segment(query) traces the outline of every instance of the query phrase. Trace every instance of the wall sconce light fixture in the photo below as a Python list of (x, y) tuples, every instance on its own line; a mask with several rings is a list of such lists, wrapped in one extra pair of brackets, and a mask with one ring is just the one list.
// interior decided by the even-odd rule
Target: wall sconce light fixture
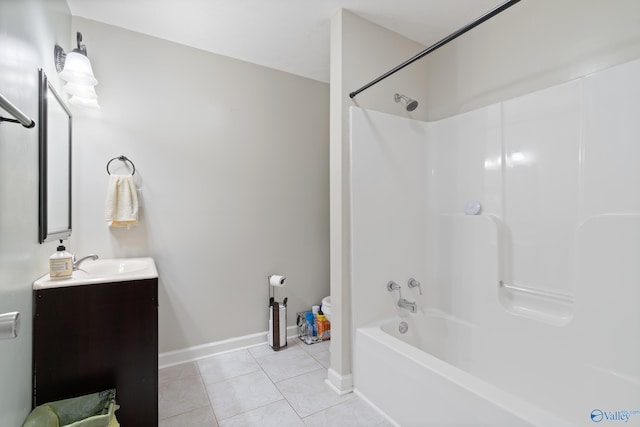
[(67, 53), (64, 52), (63, 48), (56, 44), (54, 50), (54, 57), (55, 65), (60, 77), (68, 83), (64, 87), (65, 92), (71, 95), (69, 102), (70, 104), (94, 108), (100, 108), (97, 101), (97, 95), (94, 87), (98, 82), (94, 76), (90, 61), (87, 55), (86, 45), (81, 44), (82, 38), (82, 34), (77, 31), (77, 48)]

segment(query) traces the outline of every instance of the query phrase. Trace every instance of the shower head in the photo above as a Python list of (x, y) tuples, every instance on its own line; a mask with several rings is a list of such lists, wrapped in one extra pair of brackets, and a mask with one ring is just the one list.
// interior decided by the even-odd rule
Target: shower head
[(418, 105), (417, 101), (410, 98), (405, 95), (400, 94), (396, 93), (394, 96), (395, 101), (397, 102), (404, 101), (405, 105), (407, 111), (412, 111), (416, 109)]

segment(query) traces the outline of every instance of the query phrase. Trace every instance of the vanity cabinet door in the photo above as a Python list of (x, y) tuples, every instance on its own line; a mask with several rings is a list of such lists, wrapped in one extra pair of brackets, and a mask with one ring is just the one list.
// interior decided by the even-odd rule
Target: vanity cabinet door
[(121, 408), (116, 413), (119, 423), (126, 427), (158, 426), (158, 360), (157, 279), (142, 280), (34, 290), (33, 379), (34, 392), (33, 401), (34, 406), (48, 402), (96, 392), (111, 388), (116, 388), (116, 399)]

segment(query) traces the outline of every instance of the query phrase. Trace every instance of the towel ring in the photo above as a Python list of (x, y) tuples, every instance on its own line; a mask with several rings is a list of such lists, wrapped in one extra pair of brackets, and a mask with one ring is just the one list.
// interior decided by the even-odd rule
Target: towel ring
[(110, 164), (115, 160), (119, 160), (125, 162), (129, 162), (133, 168), (132, 175), (134, 175), (136, 169), (134, 163), (124, 155), (121, 155), (121, 156), (113, 158), (107, 163), (106, 168), (109, 176), (110, 175), (111, 175), (109, 168)]

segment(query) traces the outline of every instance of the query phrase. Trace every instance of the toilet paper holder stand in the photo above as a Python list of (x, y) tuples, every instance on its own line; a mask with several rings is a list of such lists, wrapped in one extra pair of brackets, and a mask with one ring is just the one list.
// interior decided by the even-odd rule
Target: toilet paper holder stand
[[(288, 297), (283, 298), (282, 304), (275, 300), (275, 286), (273, 285), (271, 280), (274, 275), (269, 275), (268, 278), (269, 300), (270, 322), (268, 333), (268, 341), (274, 351), (278, 351), (286, 347), (287, 347), (286, 331), (287, 327), (287, 305)], [(280, 343), (280, 331), (282, 327), (284, 327), (285, 335), (284, 343)], [(280, 287), (284, 285), (284, 279), (283, 277), (281, 284), (276, 286)], [(284, 311), (284, 319), (281, 319), (281, 312)], [(281, 305), (285, 308), (281, 310)]]

